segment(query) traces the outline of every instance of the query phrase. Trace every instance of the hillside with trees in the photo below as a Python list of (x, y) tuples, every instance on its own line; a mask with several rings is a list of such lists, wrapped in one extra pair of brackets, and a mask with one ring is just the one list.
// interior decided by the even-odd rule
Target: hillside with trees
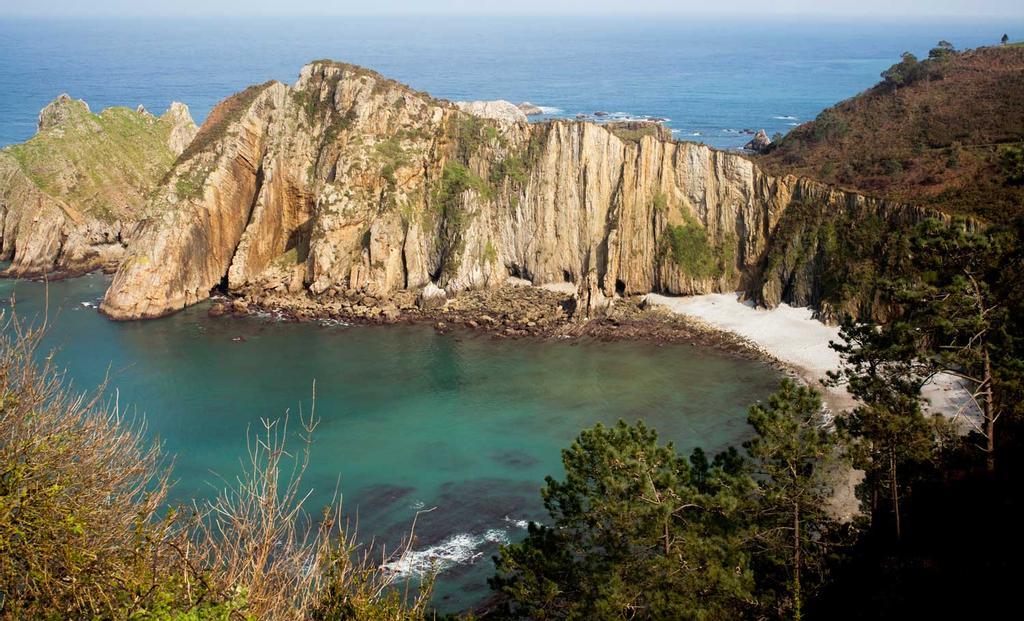
[(824, 110), (816, 119), (800, 126), (778, 140), (758, 161), (772, 173), (809, 176), (863, 193), (895, 199), (905, 203), (933, 206), (947, 212), (981, 217), (991, 222), (1008, 222), (1024, 211), (1024, 52), (1022, 44), (1007, 44), (958, 52), (951, 43), (942, 40), (923, 60), (906, 51), (901, 60), (882, 73), (882, 81), (867, 91)]

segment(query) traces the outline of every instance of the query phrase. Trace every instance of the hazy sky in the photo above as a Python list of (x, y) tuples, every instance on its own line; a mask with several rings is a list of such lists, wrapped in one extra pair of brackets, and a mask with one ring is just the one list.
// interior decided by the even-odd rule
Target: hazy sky
[(815, 15), (847, 16), (852, 15), (870, 16), (884, 19), (898, 16), (935, 17), (947, 16), (1008, 17), (1024, 17), (1024, 0), (844, 0), (840, 2), (824, 2), (820, 0), (730, 0), (716, 3), (705, 0), (171, 0), (0, 0), (0, 16), (174, 16), (178, 17), (222, 15), (243, 16), (433, 14), (445, 15), (546, 14), (643, 14), (784, 16)]

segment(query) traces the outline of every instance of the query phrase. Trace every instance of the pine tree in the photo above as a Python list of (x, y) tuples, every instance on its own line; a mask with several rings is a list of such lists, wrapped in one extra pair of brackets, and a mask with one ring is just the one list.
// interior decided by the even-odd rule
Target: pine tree
[(787, 577), (788, 609), (794, 619), (801, 619), (808, 584), (807, 579), (811, 572), (820, 570), (831, 540), (832, 522), (824, 510), (833, 491), (825, 474), (825, 466), (836, 458), (836, 438), (826, 427), (823, 420), (820, 393), (785, 379), (778, 391), (770, 397), (767, 404), (751, 406), (748, 419), (758, 436), (745, 444), (762, 477), (759, 483), (761, 502), (755, 528), (759, 538), (767, 544), (769, 553)]
[(635, 427), (621, 422), (611, 429), (599, 425), (582, 433), (570, 448), (563, 451), (564, 481), (549, 477), (542, 496), (551, 519), (550, 525), (531, 525), (525, 541), (502, 547), (495, 560), (497, 572), (490, 585), (498, 591), (508, 617), (527, 619), (641, 619), (736, 618), (753, 604), (754, 579), (750, 567), (750, 555), (742, 548), (742, 515), (755, 484), (743, 469), (744, 462), (734, 450), (709, 464), (703, 452), (695, 452), (690, 464), (669, 445), (658, 445), (656, 433), (639, 422)]
[(829, 373), (831, 385), (844, 386), (860, 405), (839, 419), (839, 425), (852, 440), (850, 447), (854, 465), (866, 472), (864, 485), (871, 516), (877, 520), (882, 514), (884, 503), (891, 508), (897, 541), (902, 537), (901, 496), (912, 478), (911, 474), (932, 458), (937, 447), (939, 421), (923, 416), (921, 389), (934, 372), (930, 364), (920, 360), (916, 331), (907, 323), (897, 320), (885, 326), (854, 322), (846, 318), (840, 330), (842, 342), (830, 344), (842, 356), (843, 364), (838, 371)]

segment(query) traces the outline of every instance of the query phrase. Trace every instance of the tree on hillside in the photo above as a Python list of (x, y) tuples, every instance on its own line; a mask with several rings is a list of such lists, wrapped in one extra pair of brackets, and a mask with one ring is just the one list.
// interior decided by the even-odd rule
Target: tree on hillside
[(1005, 45), (1010, 42), (1010, 36), (1004, 33), (1002, 37), (999, 40), (1000, 45)]
[(918, 471), (934, 457), (938, 437), (936, 421), (925, 417), (922, 411), (921, 389), (933, 373), (931, 366), (919, 360), (915, 331), (906, 324), (897, 320), (884, 327), (869, 323), (856, 323), (847, 318), (840, 329), (841, 342), (829, 344), (841, 355), (843, 362), (839, 370), (829, 373), (831, 386), (843, 385), (860, 404), (837, 422), (852, 439), (850, 447), (854, 465), (866, 472), (863, 498), (876, 522), (883, 514), (887, 505), (892, 515), (896, 540), (902, 538), (901, 498)]
[(935, 47), (929, 51), (928, 59), (938, 61), (945, 60), (954, 56), (958, 53), (953, 44), (945, 40), (940, 40)]
[(736, 452), (724, 454), (709, 464), (702, 451), (696, 451), (690, 464), (669, 445), (659, 445), (656, 432), (639, 423), (634, 426), (621, 422), (611, 429), (600, 425), (582, 432), (569, 449), (563, 451), (564, 481), (548, 477), (542, 498), (552, 521), (549, 525), (531, 524), (525, 541), (502, 547), (495, 560), (497, 572), (490, 585), (500, 594), (506, 616), (519, 619), (724, 619), (740, 617), (756, 603), (749, 553), (742, 548), (743, 512), (752, 496), (753, 481), (743, 470), (743, 461)]
[(910, 82), (915, 74), (918, 66), (918, 61), (915, 55), (909, 52), (904, 52), (901, 56), (901, 61), (891, 66), (880, 74), (883, 79), (885, 84), (891, 87), (894, 93), (902, 86)]
[[(1013, 400), (1004, 388), (1020, 383), (1020, 337), (1012, 327), (1019, 312), (1016, 294), (1022, 270), (1013, 267), (1020, 254), (1018, 238), (1012, 231), (983, 230), (976, 224), (961, 219), (948, 223), (928, 219), (913, 232), (908, 249), (913, 268), (891, 282), (892, 296), (903, 310), (901, 316), (884, 327), (845, 325), (843, 335), (848, 343), (834, 347), (844, 356), (844, 367), (833, 379), (841, 378), (850, 382), (850, 390), (863, 404), (860, 414), (882, 417), (886, 424), (862, 429), (865, 438), (879, 448), (893, 445), (898, 454), (889, 457), (889, 471), (916, 453), (917, 441), (910, 441), (910, 435), (922, 441), (926, 433), (918, 413), (920, 388), (935, 374), (946, 373), (961, 379), (971, 402), (959, 414), (980, 413), (980, 423), (974, 423), (988, 471), (995, 470), (997, 422)], [(896, 496), (897, 484), (891, 485), (891, 493)], [(898, 511), (898, 501), (893, 496), (894, 509)]]
[(949, 373), (961, 379), (970, 392), (971, 401), (981, 413), (981, 424), (976, 429), (983, 439), (981, 444), (988, 471), (994, 470), (997, 426), (1004, 404), (999, 400), (995, 384), (999, 375), (1008, 373), (1015, 357), (1010, 339), (1014, 336), (1003, 330), (1010, 320), (1009, 309), (996, 285), (1005, 274), (1003, 266), (1014, 244), (1013, 236), (978, 230), (977, 225), (960, 220), (948, 225), (931, 219), (920, 226), (912, 241), (915, 263), (920, 269), (917, 276), (902, 280), (900, 295), (907, 310), (903, 319), (919, 335), (922, 358), (937, 372)]
[(783, 571), (787, 579), (788, 609), (794, 619), (801, 619), (809, 585), (807, 578), (823, 569), (823, 562), (832, 539), (830, 531), (832, 522), (824, 510), (833, 491), (825, 476), (825, 466), (836, 458), (836, 437), (826, 427), (822, 418), (821, 396), (814, 390), (786, 379), (765, 404), (752, 406), (747, 419), (758, 435), (745, 445), (761, 476), (759, 483), (760, 504), (754, 528), (758, 539), (766, 543), (769, 556)]

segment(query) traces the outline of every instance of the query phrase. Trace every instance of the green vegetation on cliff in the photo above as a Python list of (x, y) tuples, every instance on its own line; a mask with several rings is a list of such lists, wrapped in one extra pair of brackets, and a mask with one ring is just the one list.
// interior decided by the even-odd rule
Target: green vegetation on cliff
[(903, 270), (911, 269), (906, 260), (906, 242), (912, 223), (897, 223), (889, 221), (885, 215), (868, 208), (852, 207), (829, 211), (807, 202), (797, 202), (787, 207), (769, 240), (769, 245), (761, 264), (758, 277), (761, 283), (778, 283), (777, 300), (800, 306), (817, 306), (822, 320), (835, 321), (846, 315), (884, 320), (891, 316), (893, 303), (884, 288), (884, 283)]
[(757, 161), (771, 173), (804, 175), (871, 195), (887, 197), (905, 203), (931, 206), (946, 212), (977, 216), (992, 222), (1007, 222), (1024, 212), (1024, 189), (1019, 165), (1024, 138), (1024, 48), (1017, 46), (991, 47), (959, 52), (943, 41), (923, 61), (905, 53), (901, 61), (883, 73), (883, 81), (867, 91), (823, 111), (816, 119), (793, 130)]
[(24, 143), (7, 147), (3, 151), (15, 159), (26, 176), (45, 193), (64, 202), (81, 213), (105, 221), (136, 217), (145, 197), (170, 168), (177, 156), (170, 144), (177, 120), (170, 114), (159, 117), (121, 107), (109, 108), (97, 114), (90, 112), (85, 103), (62, 97), (44, 111), (44, 116), (49, 111), (58, 117), (53, 124), (42, 128), (34, 137)]
[[(735, 267), (735, 249), (738, 242), (735, 235), (727, 235), (723, 242), (716, 242), (709, 237), (707, 231), (697, 219), (685, 213), (683, 223), (676, 225), (666, 225), (662, 253), (674, 262), (684, 274), (692, 278), (717, 278), (731, 273)], [(655, 198), (654, 209), (664, 210), (664, 195)]]

